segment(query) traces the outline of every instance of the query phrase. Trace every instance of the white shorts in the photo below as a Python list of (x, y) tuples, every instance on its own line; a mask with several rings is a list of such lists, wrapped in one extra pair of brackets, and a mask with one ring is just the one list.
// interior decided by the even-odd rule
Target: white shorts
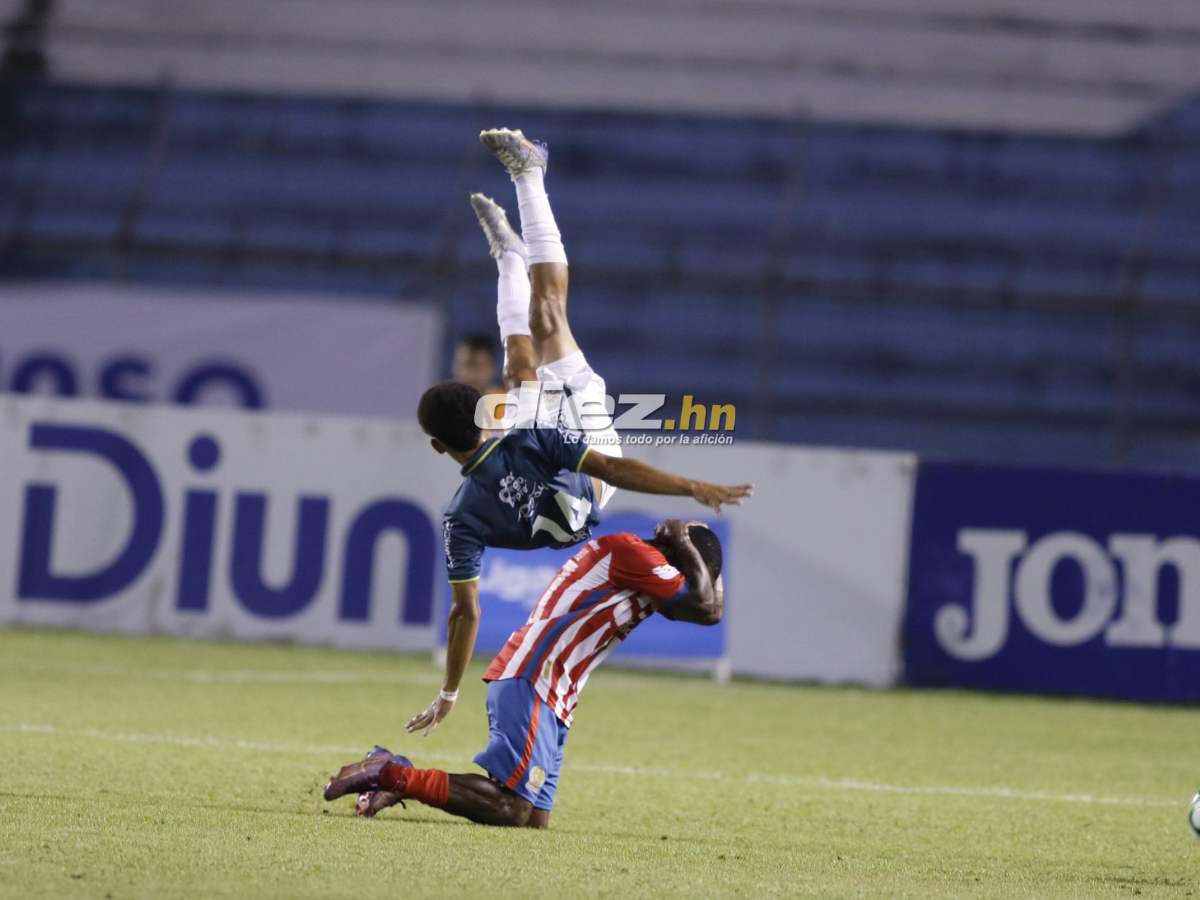
[[(623, 457), (621, 442), (605, 404), (607, 393), (606, 383), (588, 364), (582, 351), (578, 350), (560, 359), (541, 366), (537, 369), (537, 377), (543, 388), (537, 396), (520, 395), (516, 422), (526, 421), (533, 415), (541, 427), (565, 427), (581, 432), (592, 450), (613, 457)], [(602, 509), (616, 492), (616, 488), (606, 482), (598, 502)], [(562, 409), (563, 387), (569, 389), (574, 411)], [(508, 402), (515, 402), (511, 394)]]

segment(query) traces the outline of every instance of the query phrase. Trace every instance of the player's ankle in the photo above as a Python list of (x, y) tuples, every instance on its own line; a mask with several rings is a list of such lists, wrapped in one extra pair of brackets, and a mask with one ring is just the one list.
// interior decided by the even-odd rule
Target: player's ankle
[(443, 808), (448, 801), (449, 789), (449, 777), (446, 772), (436, 769), (427, 769), (405, 768), (403, 772), (403, 785), (396, 788), (405, 797), (436, 808)]
[(412, 767), (400, 765), (396, 763), (388, 763), (382, 770), (379, 777), (379, 786), (383, 790), (403, 793), (407, 787), (408, 773), (413, 771)]
[(538, 167), (532, 167), (521, 173), (511, 176), (511, 181), (517, 186), (518, 198), (526, 190), (545, 195), (544, 180), (544, 170)]

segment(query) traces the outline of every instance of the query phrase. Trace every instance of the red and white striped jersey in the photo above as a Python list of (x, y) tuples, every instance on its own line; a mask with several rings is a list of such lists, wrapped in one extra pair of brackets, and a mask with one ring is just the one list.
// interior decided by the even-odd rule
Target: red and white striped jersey
[(515, 632), (485, 673), (484, 681), (526, 678), (563, 723), (570, 726), (577, 701), (590, 672), (641, 622), (654, 612), (655, 603), (671, 598), (685, 586), (685, 577), (665, 559), (659, 550), (629, 532), (591, 539), (562, 567), (539, 600), (525, 626)]

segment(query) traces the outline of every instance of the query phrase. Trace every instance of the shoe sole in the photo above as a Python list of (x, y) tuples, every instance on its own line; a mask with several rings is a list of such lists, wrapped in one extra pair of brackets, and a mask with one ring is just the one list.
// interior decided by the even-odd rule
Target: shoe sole
[[(548, 151), (544, 144), (540, 144), (527, 138), (520, 129), (497, 128), (482, 131), (479, 136), (481, 143), (501, 161), (514, 177), (532, 168), (548, 169)], [(515, 158), (519, 156), (521, 144), (528, 144), (531, 149), (521, 161), (523, 166), (519, 165), (516, 169), (500, 155), (509, 153)]]
[[(508, 221), (507, 212), (492, 199), (478, 193), (470, 196), (472, 207), (488, 241), (490, 252), (496, 259), (502, 252), (514, 252), (525, 258), (526, 254), (524, 244), (520, 236)], [(505, 227), (512, 240), (507, 242), (501, 239), (500, 234)], [(513, 246), (507, 246), (510, 241)]]

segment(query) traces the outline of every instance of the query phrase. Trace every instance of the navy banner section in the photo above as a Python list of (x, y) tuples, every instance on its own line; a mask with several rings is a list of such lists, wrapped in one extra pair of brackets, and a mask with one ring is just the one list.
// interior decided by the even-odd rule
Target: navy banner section
[(908, 594), (903, 637), (904, 677), (909, 684), (1065, 694), (1163, 702), (1200, 703), (1200, 478), (1136, 473), (1007, 468), (922, 462), (919, 469), (914, 502)]

